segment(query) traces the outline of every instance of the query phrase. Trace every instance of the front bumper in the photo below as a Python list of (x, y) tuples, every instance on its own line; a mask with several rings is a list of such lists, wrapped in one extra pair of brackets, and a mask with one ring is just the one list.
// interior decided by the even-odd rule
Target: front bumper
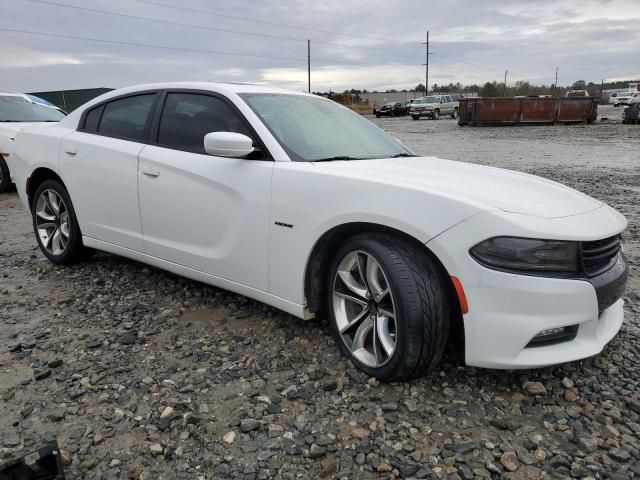
[(422, 117), (432, 117), (433, 115), (433, 110), (429, 110), (423, 109), (421, 110), (410, 110), (409, 114), (413, 116)]
[[(468, 252), (473, 245), (498, 234), (544, 238), (596, 240), (620, 233), (627, 224), (622, 217), (606, 206), (595, 211), (573, 217), (530, 222), (527, 216), (501, 213), (479, 215), (454, 227), (426, 244), (441, 260), (450, 274), (458, 277), (462, 283), (470, 310), (464, 316), (465, 342), (465, 358), (468, 365), (488, 368), (515, 369), (542, 367), (581, 359), (598, 354), (620, 329), (623, 321), (623, 302), (621, 296), (627, 277), (627, 266), (620, 254), (621, 263), (596, 279), (563, 279), (521, 275), (492, 270), (478, 264)], [(541, 331), (577, 325), (577, 333), (573, 339), (545, 346), (531, 346), (530, 343)], [(532, 223), (540, 230), (536, 234), (529, 229)], [(504, 223), (505, 218), (515, 221)]]

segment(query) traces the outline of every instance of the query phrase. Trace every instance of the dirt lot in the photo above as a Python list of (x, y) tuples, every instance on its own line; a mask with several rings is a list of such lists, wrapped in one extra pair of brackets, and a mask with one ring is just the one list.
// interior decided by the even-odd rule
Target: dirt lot
[[(546, 127), (460, 128), (451, 120), (430, 121), (395, 118), (375, 121), (418, 153), (523, 170), (563, 182), (609, 203), (627, 216), (626, 250), (632, 267), (623, 329), (601, 355), (584, 361), (535, 371), (503, 372), (464, 367), (455, 351), (448, 353), (438, 370), (427, 378), (404, 384), (383, 385), (363, 375), (342, 359), (323, 322), (303, 322), (253, 301), (104, 253), (83, 265), (65, 268), (51, 266), (37, 250), (29, 219), (13, 193), (0, 198), (0, 460), (35, 447), (48, 438), (56, 438), (66, 453), (68, 478), (245, 478), (509, 478), (640, 478), (640, 127), (611, 124)], [(604, 115), (620, 117), (621, 111), (607, 107)]]

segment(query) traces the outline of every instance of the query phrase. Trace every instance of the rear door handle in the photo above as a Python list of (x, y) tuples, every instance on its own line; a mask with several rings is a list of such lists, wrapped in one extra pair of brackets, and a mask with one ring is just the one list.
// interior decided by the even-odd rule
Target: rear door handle
[(148, 176), (153, 177), (157, 177), (161, 174), (160, 173), (159, 169), (154, 167), (148, 166), (143, 166), (142, 169), (142, 173)]
[(77, 148), (75, 147), (66, 147), (65, 149), (65, 153), (70, 156), (75, 156), (77, 153)]

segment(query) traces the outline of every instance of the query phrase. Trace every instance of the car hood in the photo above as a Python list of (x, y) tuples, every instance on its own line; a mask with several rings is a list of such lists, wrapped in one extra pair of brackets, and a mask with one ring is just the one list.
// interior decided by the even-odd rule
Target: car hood
[(468, 200), (481, 203), (508, 212), (547, 218), (557, 218), (581, 214), (601, 207), (602, 203), (582, 193), (558, 183), (525, 173), (462, 162), (446, 160), (433, 157), (410, 157), (405, 158), (352, 161), (341, 161), (314, 163), (321, 171), (342, 176), (349, 176), (378, 183), (404, 187), (447, 196), (461, 201)]
[(52, 125), (56, 122), (0, 122), (0, 134), (7, 136), (11, 139), (14, 139), (16, 134), (21, 130), (27, 127), (35, 126), (48, 125)]

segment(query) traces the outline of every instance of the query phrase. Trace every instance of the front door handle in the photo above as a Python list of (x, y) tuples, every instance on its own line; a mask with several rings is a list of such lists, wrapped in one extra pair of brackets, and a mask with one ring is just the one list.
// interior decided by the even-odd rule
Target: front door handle
[(70, 156), (75, 156), (77, 153), (77, 148), (75, 147), (66, 147), (65, 149), (65, 153)]
[(142, 173), (148, 176), (153, 177), (157, 177), (161, 174), (160, 173), (159, 169), (149, 166), (143, 166), (142, 169)]

